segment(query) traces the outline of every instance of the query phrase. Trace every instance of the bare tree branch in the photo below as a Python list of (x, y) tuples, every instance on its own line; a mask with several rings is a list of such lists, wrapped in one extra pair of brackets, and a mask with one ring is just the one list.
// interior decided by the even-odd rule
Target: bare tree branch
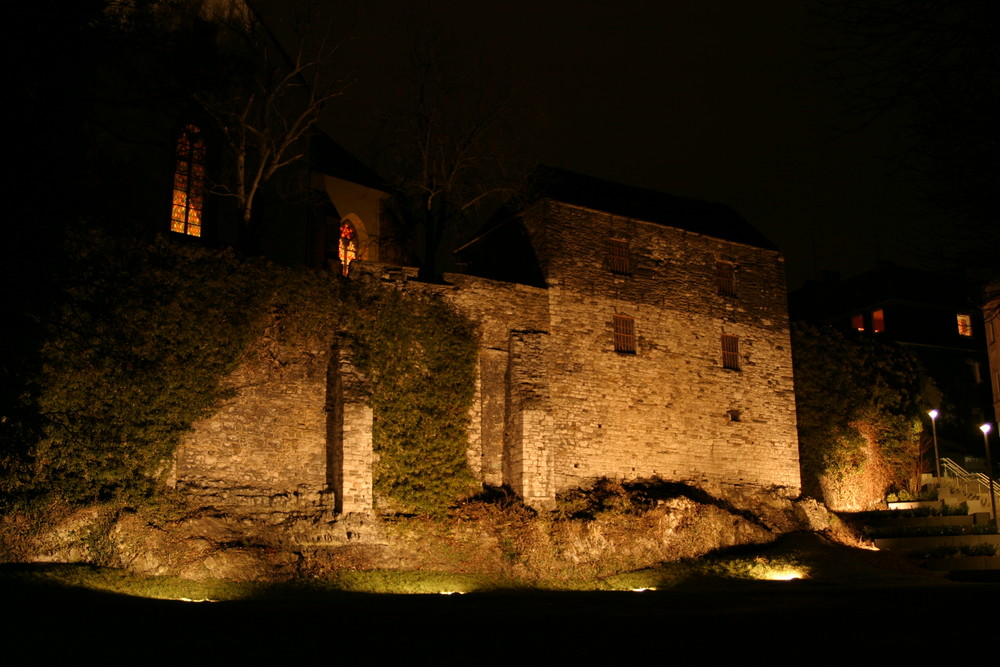
[(400, 101), (388, 108), (381, 119), (383, 127), (380, 165), (392, 184), (394, 195), (387, 209), (397, 232), (419, 248), (422, 277), (435, 280), (443, 244), (463, 228), (467, 231), (489, 204), (498, 203), (517, 188), (533, 164), (517, 152), (518, 140), (516, 133), (525, 120), (513, 97), (509, 83), (480, 62), (465, 56), (454, 43), (432, 28), (420, 27), (413, 31), (407, 78), (401, 82), (396, 93)]
[(965, 266), (996, 267), (1000, 262), (1000, 225), (1000, 200), (993, 194), (1000, 179), (1000, 131), (995, 120), (995, 111), (1000, 105), (1000, 42), (995, 38), (1000, 28), (1000, 4), (986, 0), (822, 0), (819, 15), (829, 23), (830, 41), (825, 69), (828, 75), (843, 86), (862, 125), (890, 117), (898, 126), (899, 165), (908, 173), (937, 219), (936, 228), (928, 230), (934, 242), (933, 254)]

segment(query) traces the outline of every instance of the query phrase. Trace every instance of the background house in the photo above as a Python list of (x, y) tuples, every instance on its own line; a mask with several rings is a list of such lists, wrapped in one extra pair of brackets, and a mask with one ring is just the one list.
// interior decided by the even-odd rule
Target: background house
[(938, 408), (941, 413), (938, 423), (943, 449), (942, 455), (962, 458), (982, 456), (982, 438), (977, 426), (992, 418), (992, 399), (986, 343), (988, 333), (983, 320), (979, 288), (963, 278), (886, 264), (875, 270), (844, 280), (810, 283), (790, 295), (791, 320), (830, 325), (853, 336), (874, 336), (894, 341), (907, 348), (922, 364), (927, 380), (924, 392), (925, 409)]

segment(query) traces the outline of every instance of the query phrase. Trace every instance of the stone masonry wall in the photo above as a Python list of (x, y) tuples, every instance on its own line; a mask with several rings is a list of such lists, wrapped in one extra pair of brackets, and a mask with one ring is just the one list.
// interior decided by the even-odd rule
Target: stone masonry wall
[[(700, 482), (800, 487), (791, 356), (787, 318), (783, 261), (780, 253), (548, 201), (528, 212), (525, 219), (530, 235), (546, 239), (541, 257), (549, 285), (549, 335), (547, 363), (554, 426), (550, 434), (556, 489), (573, 487), (600, 475), (627, 479), (651, 476)], [(614, 351), (612, 317), (616, 314), (635, 318), (637, 350), (633, 355)], [(613, 274), (608, 267), (608, 237), (628, 241), (631, 275)], [(717, 286), (717, 261), (737, 265), (736, 297), (720, 295)], [(738, 336), (740, 370), (723, 369), (721, 335)]]
[(373, 509), (373, 411), (366, 398), (366, 381), (341, 350), (335, 349), (329, 367), (327, 415), (329, 420), (327, 429), (328, 439), (328, 455), (329, 487), (335, 491), (335, 510), (340, 513), (367, 513)]
[(545, 331), (548, 325), (548, 293), (546, 289), (459, 274), (444, 274), (444, 285), (414, 282), (415, 271), (373, 262), (356, 262), (352, 267), (352, 277), (359, 280), (377, 281), (400, 289), (439, 296), (476, 325), (480, 348), (474, 399), (470, 415), (469, 450), (469, 465), (475, 475), (486, 483), (499, 485), (507, 480), (502, 472), (508, 404), (509, 361), (512, 331)]
[(522, 498), (525, 502), (534, 507), (547, 508), (554, 505), (555, 494), (553, 462), (554, 451), (550, 445), (550, 433), (555, 422), (549, 390), (549, 380), (545, 360), (549, 335), (543, 332), (511, 332), (507, 381), (503, 468), (503, 477)]
[(176, 451), (174, 474), (177, 486), (216, 504), (259, 505), (264, 509), (306, 510), (332, 507), (328, 493), (327, 404), (328, 367), (330, 363), (331, 341), (315, 336), (300, 340), (280, 341), (274, 332), (278, 325), (274, 323), (248, 351), (237, 370), (227, 380), (227, 385), (236, 392), (214, 415), (195, 423)]
[[(535, 507), (551, 506), (557, 492), (606, 476), (621, 479), (653, 477), (711, 485), (783, 486), (793, 493), (800, 487), (793, 387), (783, 263), (780, 253), (551, 201), (530, 208), (522, 218), (538, 254), (549, 288), (540, 288), (449, 273), (441, 286), (414, 282), (413, 271), (369, 262), (352, 264), (352, 278), (440, 296), (477, 325), (480, 347), (475, 400), (470, 416), (469, 466), (485, 483), (508, 483)], [(360, 379), (347, 362), (331, 354), (331, 340), (314, 339), (280, 342), (265, 333), (230, 380), (237, 394), (214, 416), (199, 422), (177, 450), (177, 486), (233, 502), (330, 507), (329, 488), (337, 489), (336, 509), (343, 512), (363, 511), (371, 505), (371, 409), (358, 399)], [(613, 328), (613, 315), (635, 318), (635, 353), (615, 350)], [(628, 244), (628, 274), (610, 271), (608, 238)], [(736, 296), (719, 293), (717, 263), (736, 266)], [(722, 335), (737, 337), (739, 370), (723, 367)]]

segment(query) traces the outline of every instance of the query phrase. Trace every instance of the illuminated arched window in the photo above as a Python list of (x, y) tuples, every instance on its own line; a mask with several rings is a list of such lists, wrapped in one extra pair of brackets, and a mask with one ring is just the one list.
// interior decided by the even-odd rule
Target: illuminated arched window
[(338, 256), (340, 263), (341, 271), (344, 276), (348, 276), (349, 266), (352, 261), (357, 258), (357, 233), (353, 225), (345, 219), (340, 225)]
[(205, 142), (199, 126), (189, 124), (183, 128), (177, 143), (175, 171), (174, 175), (171, 222), (171, 231), (194, 236), (201, 236), (205, 183)]

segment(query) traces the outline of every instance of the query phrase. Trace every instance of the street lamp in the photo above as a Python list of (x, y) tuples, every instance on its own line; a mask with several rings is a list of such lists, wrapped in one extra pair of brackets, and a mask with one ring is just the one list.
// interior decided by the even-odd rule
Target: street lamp
[(984, 423), (979, 427), (983, 434), (986, 455), (987, 473), (993, 521), (995, 527), (999, 527), (995, 497), (993, 485), (992, 468), (988, 435), (991, 429), (991, 423)]
[(939, 451), (938, 448), (938, 440), (936, 432), (936, 419), (940, 413), (935, 409), (931, 409), (928, 414), (932, 420), (932, 429), (934, 446), (934, 450), (936, 470), (936, 477), (941, 478)]

